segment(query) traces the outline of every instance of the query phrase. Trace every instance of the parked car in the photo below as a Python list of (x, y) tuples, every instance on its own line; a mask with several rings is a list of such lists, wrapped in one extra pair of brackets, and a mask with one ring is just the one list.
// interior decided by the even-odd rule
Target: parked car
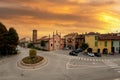
[(77, 51), (82, 52), (84, 50), (81, 48), (76, 49)]
[(69, 48), (67, 47), (65, 47), (64, 50), (69, 50)]
[(97, 57), (101, 57), (101, 54), (99, 53), (95, 53), (93, 54)]
[(74, 53), (78, 53), (83, 51), (83, 49), (79, 48), (72, 51), (76, 52)]
[(77, 53), (73, 51), (72, 50), (69, 54), (69, 55), (78, 56), (78, 53)]
[(88, 55), (92, 57), (96, 56), (93, 54), (95, 53), (89, 53), (88, 51)]

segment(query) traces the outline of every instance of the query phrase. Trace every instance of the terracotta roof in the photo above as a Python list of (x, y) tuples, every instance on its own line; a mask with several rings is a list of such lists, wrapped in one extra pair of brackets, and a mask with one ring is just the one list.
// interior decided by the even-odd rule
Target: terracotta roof
[(74, 36), (79, 34), (77, 33), (71, 33), (64, 36), (65, 37), (70, 36)]
[(47, 41), (50, 39), (48, 36), (44, 36), (39, 39), (37, 39), (37, 42), (42, 40)]
[(85, 35), (99, 35), (101, 33), (95, 32), (97, 33), (93, 32), (90, 32)]
[(120, 40), (120, 36), (115, 35), (111, 34), (102, 34), (100, 35), (99, 36), (99, 40)]
[(84, 40), (85, 37), (86, 36), (81, 34), (76, 37), (77, 38), (81, 38), (82, 39), (83, 38)]

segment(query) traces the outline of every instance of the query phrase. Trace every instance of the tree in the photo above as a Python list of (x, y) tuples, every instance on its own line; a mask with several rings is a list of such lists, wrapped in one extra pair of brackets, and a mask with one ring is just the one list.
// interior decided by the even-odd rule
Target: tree
[(84, 50), (88, 48), (88, 44), (86, 43), (82, 43), (81, 48)]
[(34, 44), (32, 43), (30, 43), (26, 46), (29, 48), (34, 48)]
[[(8, 47), (10, 48), (10, 52), (13, 53), (16, 53), (14, 52), (19, 42), (19, 38), (17, 33), (15, 29), (11, 27), (11, 29), (10, 27), (8, 33), (7, 38), (8, 38), (6, 43), (8, 43)], [(13, 52), (11, 52), (11, 51), (12, 51)]]
[(3, 34), (7, 32), (7, 30), (5, 26), (6, 25), (3, 25), (0, 21), (0, 34)]
[(13, 28), (9, 28), (9, 30), (8, 32), (6, 28), (1, 22), (0, 24), (0, 54), (4, 55), (8, 54), (12, 54), (15, 53), (16, 49), (17, 46), (19, 42), (19, 38), (17, 33), (15, 29)]
[(8, 32), (5, 26), (6, 25), (3, 25), (0, 21), (0, 54), (3, 54), (1, 55), (5, 54), (5, 47), (4, 49), (5, 45), (5, 36), (7, 33)]
[(42, 47), (45, 47), (46, 42), (43, 40), (42, 39), (40, 43)]
[(9, 44), (16, 46), (17, 46), (19, 42), (19, 38), (17, 33), (15, 29), (14, 28), (10, 28), (8, 34), (9, 38), (10, 42), (9, 40), (10, 43)]

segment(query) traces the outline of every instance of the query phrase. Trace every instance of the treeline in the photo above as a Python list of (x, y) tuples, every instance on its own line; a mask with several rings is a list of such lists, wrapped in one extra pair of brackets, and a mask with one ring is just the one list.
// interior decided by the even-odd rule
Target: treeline
[(10, 27), (8, 31), (6, 27), (6, 26), (0, 22), (0, 55), (7, 55), (16, 54), (17, 53), (16, 48), (19, 42), (19, 38), (17, 33), (15, 29), (11, 27), (11, 29)]

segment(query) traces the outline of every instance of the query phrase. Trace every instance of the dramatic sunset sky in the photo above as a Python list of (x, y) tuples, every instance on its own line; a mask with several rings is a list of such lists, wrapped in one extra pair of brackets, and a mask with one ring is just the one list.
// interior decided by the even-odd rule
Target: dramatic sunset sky
[(33, 28), (38, 30), (38, 37), (40, 37), (46, 35), (52, 34), (52, 32), (57, 30), (63, 34), (61, 35), (64, 35), (68, 33), (75, 32), (81, 33), (90, 32), (92, 32), (90, 31), (103, 33), (112, 32), (116, 32), (116, 31), (120, 32), (120, 0), (0, 0), (0, 22), (1, 22), (7, 26), (7, 28), (12, 27), (14, 27), (17, 31), (20, 37), (20, 38), (25, 37), (31, 37)]

